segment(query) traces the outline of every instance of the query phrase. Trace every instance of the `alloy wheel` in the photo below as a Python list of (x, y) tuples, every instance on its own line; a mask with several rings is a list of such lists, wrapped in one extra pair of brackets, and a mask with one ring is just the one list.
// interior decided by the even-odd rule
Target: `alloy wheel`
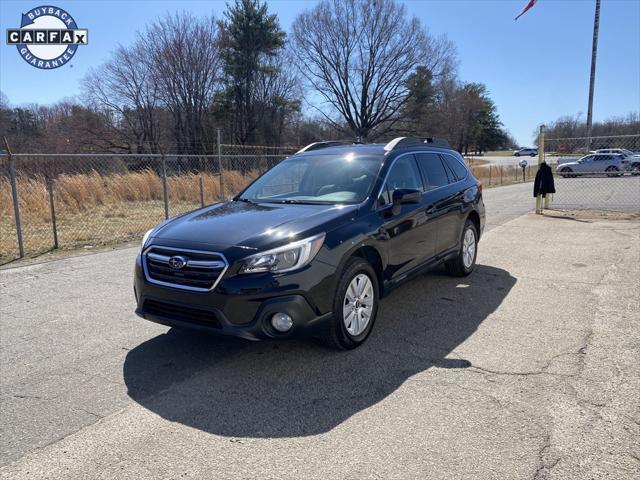
[(475, 257), (476, 249), (476, 243), (475, 234), (472, 228), (468, 228), (465, 232), (463, 240), (462, 251), (462, 256), (464, 267), (468, 270), (472, 265)]
[(366, 329), (371, 319), (375, 298), (373, 284), (368, 276), (361, 272), (352, 279), (346, 291), (343, 303), (343, 322), (349, 334), (355, 337), (363, 333)]

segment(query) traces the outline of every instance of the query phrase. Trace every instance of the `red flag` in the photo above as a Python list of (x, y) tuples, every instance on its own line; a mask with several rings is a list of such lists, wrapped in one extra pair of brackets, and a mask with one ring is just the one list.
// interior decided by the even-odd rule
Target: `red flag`
[(514, 21), (518, 19), (519, 18), (536, 4), (537, 0), (529, 0), (529, 1), (522, 11), (521, 11), (519, 15), (517, 15), (514, 19)]

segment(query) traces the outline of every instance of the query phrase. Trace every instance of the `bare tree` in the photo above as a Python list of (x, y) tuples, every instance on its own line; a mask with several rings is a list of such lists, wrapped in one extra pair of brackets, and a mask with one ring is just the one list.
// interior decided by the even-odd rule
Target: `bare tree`
[(289, 63), (291, 58), (282, 52), (279, 56), (269, 59), (257, 75), (256, 84), (256, 107), (257, 115), (263, 120), (258, 127), (262, 137), (261, 141), (268, 144), (281, 145), (286, 130), (293, 118), (294, 114), (300, 110), (300, 99), (302, 95), (299, 77), (296, 72), (284, 67)]
[[(160, 132), (159, 89), (152, 76), (152, 64), (149, 62), (143, 44), (139, 41), (130, 47), (119, 46), (113, 53), (110, 60), (98, 68), (90, 70), (83, 82), (83, 89), (89, 103), (98, 109), (103, 110), (106, 115), (111, 115), (111, 123), (114, 128), (118, 128), (123, 140), (135, 146), (130, 149), (138, 153), (157, 153), (159, 149)], [(126, 147), (121, 143), (118, 147)]]
[(391, 129), (398, 118), (398, 112), (407, 100), (407, 78), (420, 65), (429, 69), (435, 79), (448, 75), (455, 67), (455, 49), (445, 37), (433, 38), (424, 29), (417, 18), (408, 18), (404, 6), (393, 0), (322, 0), (316, 7), (298, 16), (293, 25), (292, 41), (299, 71), (329, 108), (316, 107), (320, 112), (337, 127), (342, 119), (354, 135), (363, 139), (382, 135)]
[(150, 56), (154, 81), (158, 88), (163, 103), (173, 115), (176, 146), (177, 153), (192, 153), (205, 152), (210, 149), (212, 136), (208, 130), (208, 118), (213, 102), (214, 94), (220, 85), (222, 65), (218, 43), (218, 27), (214, 17), (196, 18), (187, 12), (166, 17), (150, 25), (142, 37), (145, 50)]

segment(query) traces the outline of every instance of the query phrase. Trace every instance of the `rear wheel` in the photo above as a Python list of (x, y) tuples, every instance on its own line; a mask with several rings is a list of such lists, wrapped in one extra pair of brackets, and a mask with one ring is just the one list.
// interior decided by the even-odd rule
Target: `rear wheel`
[(473, 221), (467, 220), (463, 229), (460, 249), (456, 257), (445, 262), (445, 268), (448, 273), (455, 276), (467, 276), (474, 270), (476, 261), (477, 253), (478, 234)]
[(637, 163), (633, 163), (631, 168), (632, 170), (632, 175), (640, 175), (640, 162), (635, 162)]
[(618, 176), (620, 175), (619, 170), (619, 168), (615, 166), (608, 166), (605, 171), (609, 177), (613, 177)]
[(356, 257), (348, 261), (339, 280), (334, 297), (333, 311), (334, 315), (330, 322), (328, 331), (324, 338), (325, 343), (334, 348), (343, 350), (356, 348), (366, 340), (373, 327), (378, 309), (378, 286), (377, 275), (369, 263), (362, 259)]

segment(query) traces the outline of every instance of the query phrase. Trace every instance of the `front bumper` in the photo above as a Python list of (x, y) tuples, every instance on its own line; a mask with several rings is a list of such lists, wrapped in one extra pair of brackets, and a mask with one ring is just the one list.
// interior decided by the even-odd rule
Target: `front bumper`
[[(335, 281), (335, 268), (324, 263), (315, 261), (300, 271), (278, 275), (265, 274), (235, 275), (224, 277), (212, 292), (194, 292), (150, 283), (145, 278), (140, 255), (137, 256), (134, 277), (134, 290), (137, 303), (136, 314), (145, 319), (172, 327), (193, 329), (211, 333), (236, 336), (251, 340), (309, 335), (319, 332), (325, 327), (332, 314), (331, 310)], [(292, 317), (294, 324), (291, 330), (285, 333), (278, 332), (271, 327), (270, 319), (276, 312), (284, 312)]]

